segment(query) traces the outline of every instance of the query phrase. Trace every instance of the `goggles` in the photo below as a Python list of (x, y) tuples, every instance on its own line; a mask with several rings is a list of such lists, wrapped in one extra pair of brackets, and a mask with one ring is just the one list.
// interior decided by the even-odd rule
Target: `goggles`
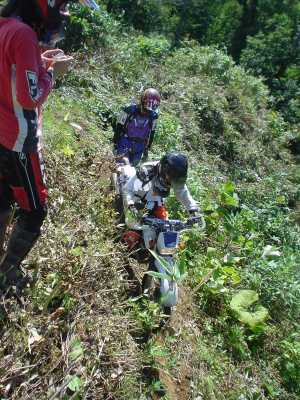
[(158, 111), (160, 102), (154, 99), (150, 99), (148, 100), (143, 101), (143, 106), (146, 110), (151, 111)]

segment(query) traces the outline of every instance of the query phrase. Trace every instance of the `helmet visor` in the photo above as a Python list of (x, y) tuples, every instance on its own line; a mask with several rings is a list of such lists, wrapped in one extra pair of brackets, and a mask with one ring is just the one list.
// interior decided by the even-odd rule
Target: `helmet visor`
[(143, 102), (143, 106), (146, 110), (151, 111), (158, 111), (159, 105), (160, 104), (158, 100), (154, 99), (147, 99)]
[(168, 168), (160, 168), (160, 175), (163, 180), (167, 185), (171, 185), (175, 187), (177, 186), (179, 187), (183, 186), (186, 182), (187, 178), (187, 176), (184, 172), (180, 171), (177, 170), (170, 167), (166, 167)]

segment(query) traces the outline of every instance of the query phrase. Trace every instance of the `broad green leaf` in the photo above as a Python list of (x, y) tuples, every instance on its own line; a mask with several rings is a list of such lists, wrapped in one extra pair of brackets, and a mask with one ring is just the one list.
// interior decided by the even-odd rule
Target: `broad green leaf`
[(252, 290), (241, 290), (236, 294), (234, 295), (230, 303), (230, 307), (234, 310), (238, 311), (247, 307), (248, 307), (257, 301), (258, 301), (258, 293)]
[(254, 244), (255, 243), (251, 240), (247, 240), (249, 241), (246, 241), (245, 246), (244, 244), (245, 249), (249, 251), (253, 250)]
[(229, 182), (227, 182), (222, 186), (222, 190), (227, 193), (232, 194), (234, 192), (235, 186), (233, 182), (227, 181)]
[(258, 295), (255, 291), (251, 290), (241, 290), (235, 295), (234, 295), (230, 303), (231, 309), (236, 313), (238, 318), (241, 322), (246, 324), (253, 330), (267, 319), (268, 315), (268, 310), (264, 307), (260, 305), (257, 306), (256, 310), (252, 312), (247, 310), (251, 305), (258, 301)]
[(258, 305), (255, 312), (241, 311), (239, 313), (239, 320), (244, 323), (248, 325), (252, 330), (262, 323), (267, 319), (268, 315), (268, 310), (264, 307), (260, 305)]
[(83, 384), (82, 380), (77, 376), (76, 375), (74, 376), (70, 376), (70, 380), (68, 386), (67, 386), (71, 391), (76, 392), (80, 391), (81, 387), (82, 389)]
[(222, 272), (229, 276), (234, 284), (236, 284), (240, 283), (241, 279), (240, 276), (235, 268), (231, 267), (226, 267), (226, 266), (222, 268)]
[(78, 339), (76, 339), (72, 341), (71, 346), (71, 351), (69, 355), (71, 360), (74, 361), (82, 357), (84, 353), (84, 351), (82, 347), (81, 341)]
[(238, 206), (239, 202), (238, 198), (236, 194), (232, 195), (230, 195), (224, 192), (223, 194), (222, 192), (221, 198), (222, 202), (226, 205), (230, 206), (234, 206), (234, 207)]

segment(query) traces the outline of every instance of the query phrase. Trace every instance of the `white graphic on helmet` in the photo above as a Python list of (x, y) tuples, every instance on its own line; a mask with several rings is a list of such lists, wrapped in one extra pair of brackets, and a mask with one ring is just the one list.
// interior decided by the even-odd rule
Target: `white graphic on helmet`
[(56, 0), (48, 0), (48, 5), (53, 8), (55, 5)]
[(38, 81), (37, 74), (34, 72), (30, 71), (26, 71), (27, 80), (29, 89), (30, 96), (33, 101), (37, 101), (36, 100), (38, 96), (38, 84), (37, 86)]

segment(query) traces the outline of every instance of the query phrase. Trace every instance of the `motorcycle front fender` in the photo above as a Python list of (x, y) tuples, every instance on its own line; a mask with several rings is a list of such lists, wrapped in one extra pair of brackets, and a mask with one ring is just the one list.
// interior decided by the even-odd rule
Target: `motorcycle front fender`
[[(177, 282), (174, 280), (169, 280), (165, 278), (161, 278), (160, 280), (160, 284), (161, 302), (164, 307), (172, 307), (176, 305), (178, 301), (178, 289)], [(167, 273), (164, 268), (162, 264), (157, 260), (155, 259), (154, 263), (157, 271), (163, 274)], [(174, 268), (174, 262), (172, 257), (168, 256), (167, 256), (163, 259), (168, 262), (170, 268)]]

